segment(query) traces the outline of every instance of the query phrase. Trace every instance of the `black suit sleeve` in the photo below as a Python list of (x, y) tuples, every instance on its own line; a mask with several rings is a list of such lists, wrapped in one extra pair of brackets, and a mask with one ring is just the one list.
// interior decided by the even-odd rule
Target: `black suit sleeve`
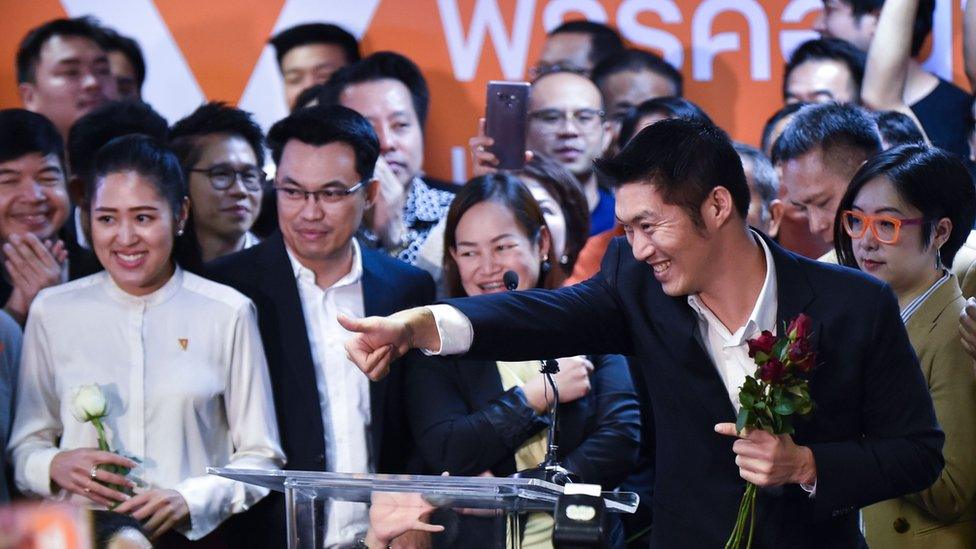
[(513, 388), (480, 409), (472, 412), (469, 402), (465, 399), (463, 382), (458, 372), (459, 368), (476, 367), (451, 360), (411, 353), (409, 357), (406, 386), (409, 395), (408, 412), (411, 428), (426, 466), (432, 472), (448, 471), (453, 475), (477, 475), (489, 469), (502, 460), (511, 457), (524, 441), (547, 425), (527, 403), (521, 390)]
[(556, 290), (529, 290), (450, 300), (446, 302), (460, 310), (472, 323), (474, 330), (473, 344), (465, 357), (492, 360), (532, 360), (541, 357), (559, 357), (580, 355), (631, 354), (632, 346), (627, 322), (615, 288), (616, 273), (620, 257), (620, 245), (614, 240), (605, 255), (600, 273), (585, 282)]
[(810, 444), (817, 468), (817, 484), (814, 502), (814, 520), (843, 514), (876, 502), (923, 490), (936, 480), (944, 464), (941, 452), (945, 437), (938, 426), (932, 402), (924, 378), (900, 317), (897, 302), (886, 285), (872, 303), (877, 303), (870, 340), (873, 346), (863, 370), (862, 420), (864, 437), (854, 440)]
[(611, 489), (619, 485), (629, 474), (637, 463), (640, 446), (640, 413), (636, 394), (626, 360), (621, 355), (600, 355), (592, 358), (594, 362), (594, 371), (591, 378), (596, 407), (596, 429), (585, 438), (581, 444), (566, 456), (564, 463), (568, 470), (579, 475), (584, 481), (601, 484), (606, 489)]

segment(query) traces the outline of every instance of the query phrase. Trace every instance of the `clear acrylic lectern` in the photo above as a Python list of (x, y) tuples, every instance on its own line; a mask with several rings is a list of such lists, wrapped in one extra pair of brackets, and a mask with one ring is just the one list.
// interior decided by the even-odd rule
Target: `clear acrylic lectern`
[[(288, 545), (289, 549), (321, 549), (323, 545), (326, 501), (338, 501), (370, 503), (374, 492), (417, 493), (435, 507), (461, 509), (498, 511), (498, 546), (520, 548), (521, 519), (524, 513), (553, 511), (557, 500), (563, 491), (563, 487), (540, 480), (486, 477), (457, 477), (412, 475), (350, 474), (319, 472), (225, 468), (208, 468), (209, 473), (285, 493)], [(627, 492), (603, 492), (607, 511), (619, 513), (632, 513), (637, 509), (638, 495)]]

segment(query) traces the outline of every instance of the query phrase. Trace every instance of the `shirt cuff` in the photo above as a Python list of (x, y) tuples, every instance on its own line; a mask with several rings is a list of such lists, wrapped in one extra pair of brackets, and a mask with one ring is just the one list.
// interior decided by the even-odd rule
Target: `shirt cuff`
[(808, 493), (810, 498), (814, 498), (816, 494), (817, 480), (815, 479), (812, 485), (810, 484), (805, 484), (801, 483), (800, 486), (802, 489)]
[[(52, 487), (52, 481), (50, 469), (54, 457), (60, 452), (60, 448), (45, 448), (34, 452), (27, 459), (24, 466), (24, 478), (26, 489), (35, 494), (44, 497), (49, 497), (53, 496)], [(19, 486), (23, 489), (25, 486)]]
[(473, 327), (469, 319), (455, 307), (445, 304), (437, 304), (428, 307), (434, 318), (441, 345), (439, 350), (420, 349), (425, 355), (459, 355), (469, 351), (473, 341)]

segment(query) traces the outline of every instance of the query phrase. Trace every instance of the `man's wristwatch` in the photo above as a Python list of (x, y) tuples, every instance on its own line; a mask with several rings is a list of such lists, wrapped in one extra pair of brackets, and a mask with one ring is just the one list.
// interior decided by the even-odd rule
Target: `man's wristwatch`
[[(354, 549), (374, 549), (369, 546), (366, 541), (366, 536), (358, 537), (354, 546)], [(384, 545), (385, 549), (391, 549), (391, 545)]]

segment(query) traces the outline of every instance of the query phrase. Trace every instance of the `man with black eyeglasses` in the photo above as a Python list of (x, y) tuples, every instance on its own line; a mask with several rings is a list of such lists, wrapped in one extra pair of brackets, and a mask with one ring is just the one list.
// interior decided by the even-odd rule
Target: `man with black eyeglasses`
[(248, 113), (221, 103), (206, 103), (188, 116), (174, 124), (170, 133), (170, 145), (179, 159), (187, 180), (191, 206), (191, 215), (187, 228), (190, 242), (198, 247), (199, 260), (205, 263), (222, 256), (248, 248), (258, 243), (258, 239), (250, 230), (259, 216), (266, 174), (260, 168), (264, 163), (263, 133)]
[(593, 167), (593, 161), (603, 155), (610, 143), (612, 136), (609, 125), (605, 120), (602, 97), (598, 88), (588, 77), (571, 72), (551, 72), (540, 77), (533, 83), (530, 96), (526, 142), (528, 149), (542, 153), (554, 159), (574, 174), (582, 186), (591, 214), (591, 236), (610, 230), (615, 226), (613, 193), (607, 188), (600, 185)]
[[(403, 407), (402, 379), (394, 376), (380, 383), (370, 383), (349, 360), (341, 344), (349, 335), (336, 321), (338, 314), (356, 317), (390, 313), (432, 301), (435, 287), (429, 274), (360, 244), (354, 237), (366, 211), (374, 206), (380, 188), (374, 170), (382, 147), (368, 119), (341, 105), (302, 108), (270, 128), (268, 142), (277, 170), (274, 183), (279, 231), (252, 248), (220, 259), (210, 266), (213, 278), (246, 294), (255, 303), (263, 345), (267, 358), (282, 445), (287, 455), (287, 469), (357, 473), (405, 473), (414, 454)], [(270, 496), (236, 519), (231, 547), (285, 547), (284, 502), (280, 494)], [(349, 547), (365, 534), (369, 522), (365, 504), (327, 502), (324, 546)]]

